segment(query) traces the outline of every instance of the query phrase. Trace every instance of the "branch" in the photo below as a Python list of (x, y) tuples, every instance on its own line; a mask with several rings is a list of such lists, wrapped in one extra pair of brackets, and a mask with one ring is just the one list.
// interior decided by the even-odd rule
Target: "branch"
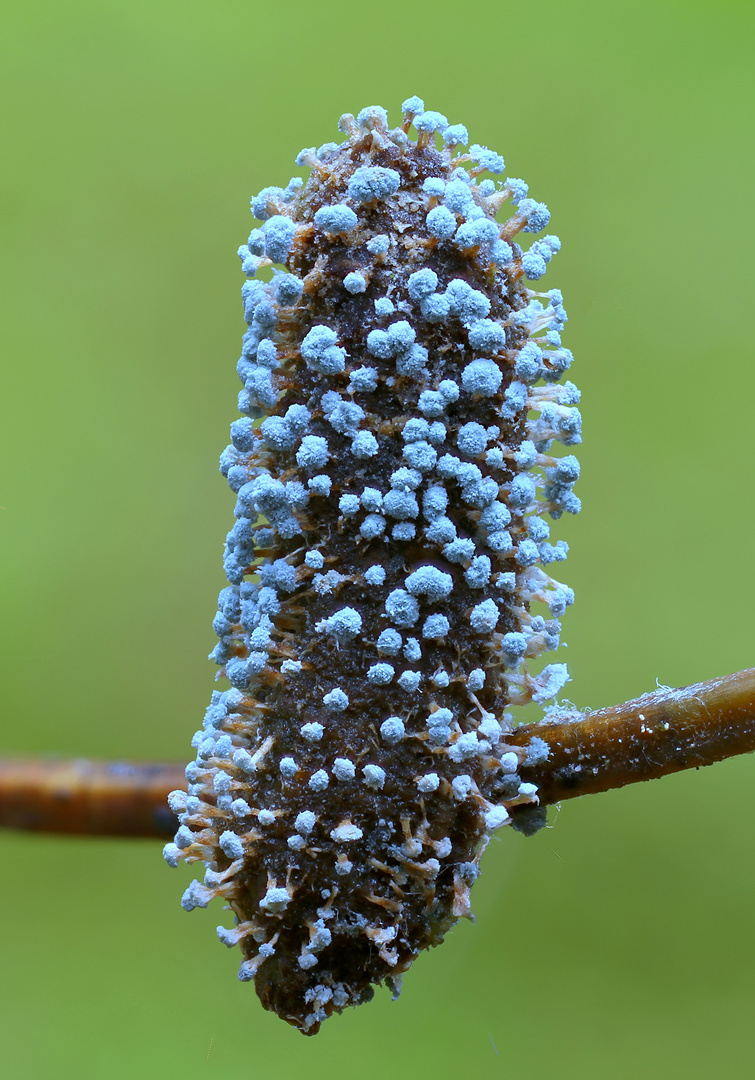
[[(592, 794), (659, 777), (688, 768), (698, 768), (735, 755), (755, 751), (755, 668), (680, 689), (660, 689), (634, 700), (562, 721), (522, 725), (507, 736), (507, 743), (526, 747), (534, 736), (549, 744), (548, 760), (520, 769), (522, 780), (537, 785), (541, 805), (546, 806), (581, 795)], [(185, 784), (183, 764), (100, 763), (82, 760), (7, 759), (0, 759), (0, 827), (69, 834), (171, 838), (178, 824), (165, 802), (168, 792)]]
[(80, 759), (0, 758), (0, 826), (35, 831), (96, 836), (171, 837), (179, 826), (177, 820), (166, 804), (167, 792), (185, 785), (184, 767), (178, 764), (152, 763), (116, 763), (96, 762)]
[(576, 720), (520, 726), (507, 740), (523, 747), (534, 735), (548, 743), (550, 755), (544, 763), (521, 770), (522, 779), (538, 785), (540, 805), (549, 805), (582, 795), (601, 792), (691, 768), (699, 768), (736, 755), (755, 751), (755, 668), (680, 689), (662, 688), (626, 703), (579, 715)]

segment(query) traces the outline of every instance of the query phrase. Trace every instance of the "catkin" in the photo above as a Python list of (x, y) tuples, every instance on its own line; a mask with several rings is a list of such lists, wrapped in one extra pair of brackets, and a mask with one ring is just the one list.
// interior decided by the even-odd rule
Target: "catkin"
[(576, 512), (577, 460), (550, 453), (554, 439), (570, 447), (581, 440), (576, 388), (560, 381), (572, 358), (559, 337), (566, 318), (559, 291), (531, 291), (561, 242), (548, 235), (523, 250), (514, 237), (544, 230), (550, 215), (518, 179), (479, 179), (504, 172), (501, 155), (468, 141), (467, 131), (413, 98), (404, 103), (402, 126), (390, 130), (385, 110), (373, 106), (339, 122), (346, 141), (302, 151), (296, 162), (312, 171), (284, 188), (265, 188), (251, 203), (260, 222), (239, 252), (248, 279), (242, 290), (247, 329), (237, 370), (244, 385), (221, 468), (237, 497), (236, 520), (226, 540), (224, 587), (213, 626), (220, 640), (212, 655), (233, 688), (214, 694), (187, 770), (188, 790), (170, 795), (182, 823), (165, 859), (205, 862), (205, 880), (192, 882), (181, 902), (188, 911), (221, 895), (237, 916), (234, 928), (217, 928), (222, 942), (242, 948), (241, 980), (254, 980), (263, 1005), (310, 1035), (332, 1013), (369, 999), (380, 982), (394, 988), (420, 951), (439, 942), (458, 918), (467, 915), (481, 852), (494, 829), (511, 822), (512, 805), (530, 804), (537, 825), (537, 791), (517, 775), (522, 761), (545, 750), (536, 739), (527, 750), (507, 745), (509, 706), (553, 698), (567, 679), (565, 664), (552, 664), (533, 677), (526, 661), (559, 644), (560, 616), (574, 596), (544, 569), (567, 554), (563, 540), (551, 545), (544, 513)]

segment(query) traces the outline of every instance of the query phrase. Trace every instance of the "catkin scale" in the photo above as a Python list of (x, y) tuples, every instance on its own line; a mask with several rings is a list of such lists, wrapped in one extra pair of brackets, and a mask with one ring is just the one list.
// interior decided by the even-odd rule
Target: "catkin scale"
[[(550, 237), (524, 252), (512, 239), (520, 229), (538, 231), (549, 217), (517, 181), (476, 183), (482, 167), (501, 172), (503, 160), (481, 146), (453, 159), (460, 131), (410, 98), (402, 128), (390, 131), (380, 108), (342, 119), (345, 143), (302, 153), (297, 161), (312, 168), (307, 184), (263, 191), (252, 203), (263, 224), (239, 252), (248, 275), (277, 262), (272, 282), (244, 286), (248, 330), (240, 363), (242, 413), (263, 423), (236, 422), (221, 465), (237, 495), (237, 524), (227, 538), (225, 566), (231, 584), (221, 595), (215, 626), (221, 641), (213, 655), (235, 688), (214, 696), (187, 775), (189, 791), (171, 796), (182, 825), (165, 859), (204, 860), (208, 873), (183, 896), (187, 910), (222, 895), (236, 914), (237, 926), (218, 935), (244, 952), (239, 978), (255, 980), (262, 1004), (310, 1035), (330, 1013), (367, 1000), (381, 981), (398, 990), (401, 974), (469, 908), (469, 892), (485, 842), (514, 805), (537, 804), (536, 792), (516, 774), (527, 752), (506, 744), (509, 704), (551, 698), (566, 678), (562, 664), (532, 678), (521, 661), (558, 644), (558, 619), (532, 615), (532, 602), (546, 602), (559, 615), (573, 597), (537, 565), (563, 559), (564, 547), (547, 544), (548, 529), (536, 513), (579, 509), (571, 490), (577, 465), (550, 456), (550, 441), (579, 442), (574, 387), (554, 385), (569, 360), (557, 334), (565, 318), (558, 294), (532, 294), (524, 276), (539, 277), (559, 242)], [(507, 197), (518, 200), (518, 211), (500, 226), (494, 216)], [(406, 136), (413, 120), (418, 140)]]

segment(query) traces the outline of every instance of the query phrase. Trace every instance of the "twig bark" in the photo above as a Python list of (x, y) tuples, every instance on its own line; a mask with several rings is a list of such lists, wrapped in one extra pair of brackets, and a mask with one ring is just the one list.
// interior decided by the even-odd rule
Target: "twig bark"
[(662, 688), (625, 703), (582, 715), (573, 721), (528, 725), (517, 728), (508, 741), (525, 746), (534, 735), (546, 742), (551, 750), (547, 762), (522, 770), (523, 779), (538, 785), (540, 805), (550, 805), (577, 796), (597, 793), (691, 768), (699, 768), (731, 756), (755, 751), (755, 668), (680, 689)]
[[(755, 751), (755, 668), (680, 689), (662, 688), (637, 699), (565, 720), (519, 726), (506, 740), (513, 745), (527, 746), (534, 736), (549, 744), (548, 760), (521, 769), (522, 780), (538, 785), (540, 804), (546, 806), (581, 795), (592, 794), (659, 777), (688, 768), (698, 768), (735, 755)], [(104, 763), (81, 760), (0, 759), (0, 827), (66, 834), (170, 838), (178, 824), (165, 802), (168, 791), (185, 786), (183, 765), (168, 763)]]
[(94, 836), (171, 837), (179, 825), (166, 803), (168, 791), (185, 785), (184, 767), (176, 763), (123, 763), (99, 762), (80, 759), (0, 758), (0, 826), (34, 831)]

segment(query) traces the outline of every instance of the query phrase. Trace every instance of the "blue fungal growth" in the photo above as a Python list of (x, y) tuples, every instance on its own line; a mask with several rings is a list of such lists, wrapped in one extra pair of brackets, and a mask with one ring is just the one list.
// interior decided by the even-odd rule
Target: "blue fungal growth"
[(319, 325), (313, 327), (305, 337), (301, 344), (301, 353), (302, 357), (312, 369), (323, 374), (337, 374), (343, 371), (345, 366), (344, 357), (344, 351), (336, 346), (337, 334), (329, 327)]
[(349, 181), (347, 190), (352, 199), (359, 203), (384, 200), (389, 196), (395, 194), (400, 184), (400, 176), (395, 170), (376, 166), (370, 167), (360, 167), (354, 172)]
[(425, 596), (429, 602), (437, 602), (446, 599), (452, 591), (453, 585), (453, 579), (451, 575), (440, 570), (434, 566), (424, 566), (415, 571), (407, 577), (405, 585), (408, 591), (415, 596)]
[(344, 287), (349, 293), (354, 294), (363, 293), (366, 291), (368, 282), (364, 275), (356, 272), (351, 272), (344, 277)]
[(449, 240), (455, 235), (458, 225), (457, 217), (452, 211), (445, 206), (436, 206), (427, 213), (426, 223), (428, 230), (434, 237), (440, 240)]
[[(214, 692), (186, 771), (187, 791), (170, 794), (180, 828), (164, 859), (204, 864), (204, 873), (185, 891), (181, 905), (190, 911), (217, 898), (232, 910), (236, 925), (219, 929), (220, 940), (241, 950), (240, 980), (254, 981), (263, 1004), (311, 1035), (330, 1014), (369, 999), (373, 984), (385, 982), (394, 989), (419, 952), (439, 942), (457, 919), (470, 913), (470, 888), (492, 831), (511, 822), (516, 806), (537, 803), (537, 790), (520, 780), (523, 751), (510, 743), (511, 706), (548, 702), (569, 680), (565, 664), (537, 664), (543, 652), (560, 647), (561, 619), (574, 601), (574, 592), (551, 574), (568, 552), (563, 540), (551, 540), (549, 522), (578, 511), (579, 392), (564, 378), (573, 357), (561, 340), (567, 316), (559, 290), (534, 291), (562, 245), (544, 232), (551, 214), (520, 179), (504, 178), (500, 153), (470, 140), (467, 128), (411, 96), (393, 128), (384, 108), (374, 105), (340, 118), (342, 141), (304, 149), (296, 161), (309, 175), (263, 190), (251, 200), (256, 222), (240, 250), (245, 332), (236, 366), (242, 385), (220, 467), (237, 501), (226, 530), (224, 565), (229, 584), (221, 591), (212, 624), (219, 641), (211, 653), (227, 688)], [(526, 761), (544, 753), (533, 739)]]
[(291, 247), (296, 229), (295, 224), (286, 216), (276, 215), (266, 221), (262, 231), (264, 236), (265, 248), (265, 253), (272, 261), (281, 263), (285, 262)]
[(343, 204), (337, 205), (321, 207), (314, 215), (315, 226), (330, 234), (348, 233), (356, 228), (359, 219), (352, 208)]

